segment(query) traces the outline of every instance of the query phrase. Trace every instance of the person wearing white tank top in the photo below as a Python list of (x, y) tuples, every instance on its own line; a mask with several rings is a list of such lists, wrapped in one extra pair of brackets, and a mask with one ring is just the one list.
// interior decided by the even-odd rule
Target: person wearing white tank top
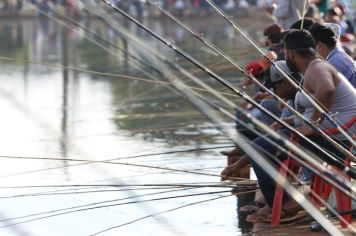
[[(296, 30), (290, 32), (285, 39), (285, 51), (287, 64), (304, 75), (304, 80), (301, 88), (316, 102), (331, 115), (335, 115), (335, 120), (341, 125), (345, 124), (356, 116), (356, 94), (355, 90), (347, 80), (341, 75), (329, 64), (325, 61), (318, 58), (314, 49), (315, 45), (313, 38), (307, 31)], [(309, 99), (300, 92), (298, 92), (295, 101), (296, 107), (301, 111), (305, 118), (323, 129), (333, 128), (335, 126), (325, 119), (324, 115), (316, 109)], [(289, 119), (289, 123), (299, 126), (298, 130), (307, 136), (315, 136), (319, 134), (296, 119)], [(341, 140), (346, 138), (339, 137)]]

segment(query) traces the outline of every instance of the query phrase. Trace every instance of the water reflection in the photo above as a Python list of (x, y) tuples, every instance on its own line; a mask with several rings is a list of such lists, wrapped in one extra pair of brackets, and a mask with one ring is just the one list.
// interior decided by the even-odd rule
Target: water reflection
[[(60, 157), (65, 158), (59, 162), (21, 160), (1, 161), (0, 169), (10, 185), (98, 183), (111, 183), (118, 180), (130, 183), (156, 183), (219, 182), (216, 176), (193, 175), (176, 172), (128, 166), (92, 165), (74, 167), (71, 158), (87, 158), (79, 150), (78, 146), (96, 160), (203, 147), (227, 143), (200, 112), (173, 89), (156, 82), (165, 80), (162, 71), (171, 68), (129, 37), (139, 38), (152, 48), (158, 51), (171, 61), (196, 74), (219, 90), (224, 89), (203, 73), (197, 73), (197, 68), (177, 55), (139, 28), (126, 22), (125, 28), (99, 21), (80, 22), (96, 35), (76, 26), (65, 27), (45, 17), (36, 20), (16, 21), (4, 20), (0, 22), (0, 56), (15, 60), (2, 60), (0, 78), (0, 104), (3, 110), (0, 139), (2, 143), (0, 155)], [(167, 226), (170, 219), (186, 226), (182, 230), (188, 235), (208, 235), (219, 230), (219, 235), (236, 235), (244, 225), (237, 223), (235, 208), (237, 199), (230, 198), (189, 208), (181, 214), (173, 212), (160, 223)], [(43, 224), (39, 221), (22, 227), (36, 235), (88, 235), (103, 228), (140, 217), (146, 206), (129, 206), (99, 210), (95, 214), (84, 212), (78, 216), (88, 223), (84, 228), (70, 225), (79, 217), (73, 214), (60, 219), (54, 218)], [(27, 199), (20, 203), (11, 198), (2, 210), (15, 216), (49, 210), (48, 206), (65, 207), (71, 205), (127, 196), (127, 192), (114, 193), (104, 192), (83, 197), (75, 194), (57, 197), (51, 196)], [(215, 150), (211, 151), (158, 156), (144, 159), (134, 159), (133, 162), (155, 166), (167, 166), (185, 170), (199, 170), (216, 175), (225, 163)], [(145, 21), (149, 27), (192, 54), (207, 65), (212, 65), (219, 61), (214, 53), (202, 47), (200, 43), (180, 28), (169, 21)], [(250, 46), (229, 27), (213, 21), (192, 21), (194, 27), (215, 43), (234, 56), (244, 50), (249, 50)], [(142, 235), (150, 227), (154, 235), (167, 235), (167, 227), (157, 226), (156, 220), (146, 220), (143, 227), (129, 226), (119, 231), (124, 235)], [(230, 81), (238, 82), (241, 75), (225, 63), (213, 68)], [(192, 200), (179, 200), (174, 202), (166, 201), (150, 205), (158, 211), (188, 203)], [(242, 63), (257, 55), (257, 51), (241, 58)], [(134, 77), (156, 81), (155, 83), (134, 79)], [(111, 73), (119, 76), (110, 76), (99, 73)], [(93, 71), (98, 73), (88, 73), (82, 69)], [(188, 193), (195, 193), (199, 190), (193, 189)], [(13, 235), (10, 229), (5, 235)], [(24, 193), (18, 190), (11, 194)], [(193, 86), (185, 77), (181, 78)], [(225, 216), (217, 219), (216, 214)], [(207, 195), (198, 199), (208, 199)]]

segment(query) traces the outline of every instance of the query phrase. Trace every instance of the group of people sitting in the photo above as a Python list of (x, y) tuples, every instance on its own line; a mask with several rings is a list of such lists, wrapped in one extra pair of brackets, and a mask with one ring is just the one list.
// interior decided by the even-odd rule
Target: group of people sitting
[[(248, 64), (246, 68), (253, 76), (259, 80), (276, 95), (285, 101), (311, 123), (322, 130), (334, 128), (335, 124), (325, 117), (323, 113), (315, 107), (310, 98), (326, 111), (341, 126), (355, 119), (356, 115), (356, 62), (343, 49), (340, 43), (340, 33), (339, 26), (335, 24), (318, 23), (309, 18), (296, 21), (286, 32), (277, 23), (270, 26), (264, 31), (270, 51), (267, 56), (275, 62), (270, 65), (255, 61)], [(252, 222), (270, 221), (274, 198), (276, 184), (269, 174), (241, 149), (237, 147), (231, 151), (221, 153), (228, 155), (228, 165), (221, 173), (221, 179), (226, 180), (234, 176), (241, 177), (251, 165), (262, 193), (262, 197), (238, 210), (248, 216), (246, 220)], [(317, 131), (309, 126), (288, 108), (284, 107), (267, 93), (259, 89), (249, 78), (245, 78), (244, 86), (252, 85), (256, 87), (257, 94), (253, 97), (263, 107), (293, 127), (308, 139), (299, 139), (299, 145), (305, 150), (314, 154), (329, 164), (343, 169), (343, 163), (333, 157), (342, 158), (346, 155), (328, 141)], [(250, 140), (254, 149), (258, 151), (278, 169), (279, 163), (287, 158), (288, 154), (280, 152), (276, 145), (271, 144), (270, 140), (279, 145), (284, 145), (281, 141), (270, 135), (258, 136), (253, 132), (245, 127), (242, 122), (237, 122), (237, 130)], [(290, 138), (292, 132), (256, 107), (246, 104), (246, 110), (258, 119), (271, 127), (286, 139)], [(284, 204), (281, 217), (286, 219), (294, 217), (301, 209), (299, 205), (292, 201), (287, 196), (284, 200)], [(303, 166), (300, 171), (300, 181), (310, 181), (313, 171)], [(345, 135), (337, 134), (331, 137), (338, 143), (347, 147), (349, 143)], [(350, 137), (355, 136), (356, 123), (351, 123), (345, 130)], [(237, 121), (244, 120), (244, 114), (237, 113), (236, 117)], [(299, 86), (295, 86), (291, 83), (290, 78)], [(328, 155), (316, 147), (321, 147)], [(313, 145), (308, 140), (312, 141)]]

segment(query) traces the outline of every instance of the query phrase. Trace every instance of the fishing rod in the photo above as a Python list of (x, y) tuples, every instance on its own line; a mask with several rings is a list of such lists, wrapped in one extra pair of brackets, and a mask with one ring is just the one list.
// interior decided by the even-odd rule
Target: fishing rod
[[(61, 169), (65, 167), (67, 168), (70, 167), (74, 167), (91, 164), (92, 163), (79, 163), (81, 164), (63, 165), (55, 167), (39, 169), (35, 170), (20, 172), (12, 174), (2, 175), (0, 177), (1, 178), (11, 177), (16, 176), (28, 174), (31, 174), (41, 172), (53, 170)], [(120, 179), (141, 176), (139, 177), (150, 175), (160, 174), (167, 173), (176, 172), (172, 170), (167, 170), (169, 171), (166, 171), (151, 173), (136, 175), (130, 176), (120, 177)], [(208, 169), (206, 168), (198, 168), (196, 169), (185, 169), (188, 170), (198, 171)], [(213, 167), (216, 168), (223, 168), (221, 167)]]
[[(123, 11), (114, 6), (110, 5), (111, 4), (106, 1), (103, 2), (105, 2), (109, 5), (128, 18), (135, 23), (143, 28), (147, 31), (151, 33), (153, 33), (151, 34), (160, 40), (160, 41), (164, 42), (169, 46), (174, 49), (177, 50), (177, 47), (168, 42), (168, 43), (163, 39), (159, 36), (155, 34), (155, 33), (148, 29), (136, 20), (134, 19)], [(345, 169), (346, 172), (349, 172), (349, 168), (347, 166)], [(337, 174), (333, 174), (336, 175), (332, 177), (338, 178)], [(325, 167), (323, 173), (327, 173)], [(346, 180), (342, 180), (344, 181), (340, 181), (339, 183), (341, 183)], [(207, 70), (209, 73), (209, 70), (205, 68), (203, 69)], [(200, 63), (195, 64), (198, 65), (200, 65)], [(309, 158), (307, 154), (306, 153), (306, 157), (308, 157)], [(343, 162), (342, 165), (344, 168)], [(185, 53), (184, 56), (186, 56)], [(186, 57), (189, 58), (189, 56)], [(323, 166), (320, 167), (323, 168)], [(305, 153), (303, 154), (305, 155)], [(318, 164), (320, 164), (319, 162)]]
[[(321, 106), (313, 99), (311, 95), (304, 91), (301, 86), (300, 86), (291, 78), (290, 77), (287, 73), (270, 58), (266, 56), (266, 54), (263, 50), (254, 39), (245, 32), (236, 22), (231, 19), (233, 18), (228, 16), (211, 0), (206, 0), (207, 3), (217, 12), (230, 24), (258, 50), (261, 54), (267, 58), (270, 62), (272, 64), (281, 72), (284, 77), (288, 79), (291, 84), (309, 100), (312, 104), (330, 123), (334, 125), (335, 128), (354, 146), (356, 146), (356, 141), (348, 134), (344, 131), (340, 125), (336, 123), (337, 118), (335, 117), (330, 116)], [(352, 158), (355, 160), (355, 157)]]
[[(91, 194), (116, 192), (129, 191), (134, 191), (141, 190), (139, 191), (148, 190), (169, 189), (173, 188), (175, 189), (178, 187), (171, 187), (163, 188), (159, 187), (161, 188), (133, 188), (119, 189), (121, 190), (116, 189), (92, 190), (87, 190), (83, 191), (79, 189), (72, 191), (64, 190), (55, 192), (43, 193), (34, 193), (22, 194), (6, 196), (0, 196), (0, 199), (10, 199), (17, 198), (36, 197), (51, 196), (76, 195)], [(181, 189), (183, 188), (179, 187), (177, 188)], [(247, 189), (251, 187), (246, 187)]]
[[(106, 0), (101, 0), (109, 6), (134, 23), (149, 33), (163, 43), (174, 50), (180, 55), (184, 57), (203, 70), (209, 75), (228, 88), (243, 98), (262, 111), (272, 118), (278, 123), (286, 127), (294, 133), (297, 133), (301, 137), (305, 137), (301, 133), (294, 128), (289, 125), (285, 122), (281, 120), (269, 111), (263, 107), (244, 92), (239, 89), (235, 88), (228, 82), (207, 68), (198, 61), (179, 48), (175, 45), (168, 41), (163, 38), (138, 21), (121, 9), (112, 4)], [(330, 154), (316, 145), (308, 139), (305, 140), (312, 145), (317, 149), (328, 157), (337, 162), (344, 168), (348, 170), (350, 169), (344, 166), (344, 163), (338, 160), (338, 157), (335, 157)], [(236, 106), (230, 101), (219, 95), (215, 93), (214, 95), (218, 97), (228, 105), (236, 109)], [(210, 90), (213, 94), (215, 92), (207, 85), (199, 81), (193, 80), (197, 83), (205, 88)], [(356, 162), (356, 159), (353, 155), (352, 157)]]
[(134, 198), (140, 197), (149, 196), (166, 193), (169, 193), (179, 191), (189, 190), (191, 188), (184, 188), (186, 189), (180, 188), (182, 189), (177, 189), (165, 191), (160, 192), (156, 193), (142, 194), (138, 196), (129, 197), (117, 199), (108, 200), (104, 201), (97, 202), (86, 204), (57, 209), (30, 214), (6, 219), (0, 220), (0, 222), (5, 222), (11, 220), (16, 220), (42, 215), (51, 214), (59, 212), (68, 210), (72, 210), (85, 207), (93, 206), (106, 203), (110, 203), (124, 200), (128, 200)]
[[(5, 196), (0, 196), (0, 199), (20, 198), (29, 197), (53, 196), (64, 195), (75, 195), (84, 194), (101, 193), (118, 192), (138, 190), (142, 191), (147, 190), (151, 190), (172, 189), (178, 189), (176, 188), (182, 189), (186, 187), (182, 186), (178, 186), (176, 187), (172, 186), (168, 186), (166, 187), (153, 187), (135, 188), (113, 189), (91, 190), (86, 190), (78, 189), (70, 190), (64, 189), (66, 190), (55, 191), (36, 193), (21, 194)], [(232, 186), (228, 187), (235, 190), (248, 189), (260, 189), (255, 185), (250, 184), (252, 185), (240, 186)], [(196, 186), (192, 187), (188, 187), (192, 189), (207, 188), (211, 188), (213, 187), (199, 186)], [(225, 186), (216, 186), (213, 188), (225, 188)]]
[[(114, 160), (117, 158), (107, 160), (99, 161), (83, 159), (65, 158), (60, 158), (40, 157), (25, 157), (5, 156), (0, 156), (0, 157), (4, 158), (13, 159), (17, 159), (38, 160), (44, 160), (59, 161), (80, 162), (86, 162), (83, 164), (110, 164), (117, 165), (132, 166), (145, 168), (156, 169), (174, 171), (185, 173), (195, 174), (199, 175), (214, 176), (216, 177), (220, 175), (206, 173), (202, 172), (191, 171), (179, 169), (164, 167), (147, 165), (130, 163), (118, 162), (111, 161), (109, 160)], [(237, 180), (246, 180), (248, 179), (242, 178), (234, 178)], [(75, 165), (70, 165), (73, 166), (78, 166), (79, 164)], [(56, 168), (58, 167), (53, 167)]]
[[(280, 184), (293, 199), (300, 205), (313, 217), (318, 220), (323, 227), (332, 235), (344, 235), (330, 222), (326, 218), (311, 202), (307, 200), (305, 196), (294, 187), (288, 180), (283, 178), (271, 163), (267, 160), (258, 152), (250, 145), (246, 141), (246, 137), (239, 133), (228, 130), (222, 126), (221, 129), (224, 129), (225, 133), (251, 157), (259, 166), (263, 166), (265, 170), (276, 183)], [(180, 81), (176, 81), (176, 87), (183, 93), (190, 98), (191, 102), (206, 115), (208, 116), (210, 120), (216, 124), (223, 124), (221, 117), (205, 102), (198, 98), (199, 96), (193, 91), (184, 86), (184, 84)], [(288, 140), (281, 140), (288, 144)], [(266, 124), (265, 126), (270, 129)]]
[(198, 204), (212, 201), (217, 200), (231, 196), (229, 195), (224, 195), (222, 196), (221, 196), (213, 198), (206, 200), (195, 202), (178, 207), (177, 207), (167, 210), (155, 213), (142, 217), (139, 218), (129, 222), (111, 227), (100, 231), (90, 235), (88, 236), (93, 236), (98, 235), (111, 230), (122, 227), (123, 226), (138, 222), (139, 221), (166, 213), (174, 211), (180, 209), (190, 206)]
[(72, 213), (76, 213), (85, 211), (101, 209), (105, 208), (112, 207), (127, 205), (141, 203), (151, 202), (158, 201), (175, 199), (182, 198), (200, 196), (204, 196), (225, 193), (230, 192), (229, 196), (231, 195), (230, 190), (226, 191), (217, 191), (201, 193), (179, 195), (167, 197), (163, 197), (150, 199), (142, 200), (131, 201), (122, 203), (116, 203), (104, 205), (96, 206), (92, 206), (85, 208), (75, 210), (71, 210), (46, 216), (36, 218), (22, 221), (10, 224), (6, 224), (2, 226), (0, 226), (0, 228), (4, 228), (11, 227), (17, 225), (36, 221), (40, 220), (68, 214)]
[[(236, 61), (225, 53), (219, 48), (207, 39), (202, 35), (196, 32), (190, 27), (181, 21), (176, 17), (166, 10), (161, 8), (161, 7), (150, 0), (146, 0), (146, 2), (153, 6), (165, 15), (171, 19), (185, 29), (199, 40), (205, 45), (207, 46), (230, 63), (245, 75), (249, 77), (260, 87), (269, 94), (271, 95), (291, 111), (299, 118), (303, 120), (307, 125), (315, 131), (319, 132), (323, 138), (324, 138), (337, 148), (339, 150), (343, 152), (344, 154), (352, 158), (355, 156), (351, 152), (338, 143), (334, 140), (321, 129), (317, 127), (311, 122), (308, 120), (301, 114), (292, 107), (290, 105), (267, 88), (260, 82), (259, 82), (257, 78), (243, 68), (243, 66)], [(307, 140), (307, 139), (300, 136), (300, 138)]]
[(301, 18), (302, 18), (301, 25), (300, 29), (302, 30), (304, 27), (303, 28), (304, 24), (305, 16), (307, 10), (308, 4), (308, 0), (304, 0), (303, 10)]
[[(87, 184), (55, 185), (34, 185), (12, 186), (0, 186), (0, 189), (17, 189), (40, 188), (60, 188), (77, 187), (75, 188), (82, 187), (110, 187), (114, 188), (125, 187), (185, 187), (208, 188), (231, 188), (236, 187), (236, 184), (223, 182), (225, 183), (219, 182), (205, 182), (201, 183), (178, 183), (172, 184), (174, 183), (164, 184)], [(255, 181), (251, 180), (249, 184), (247, 182), (246, 184), (242, 183), (242, 184), (247, 185), (256, 185)]]
[(106, 161), (99, 161), (83, 159), (63, 158), (58, 158), (38, 157), (18, 157), (2, 156), (2, 158), (17, 159), (22, 159), (43, 160), (59, 161), (78, 162), (84, 162), (94, 164), (92, 163), (99, 164), (108, 164), (119, 165), (130, 166), (146, 168), (154, 169), (167, 170), (175, 171), (185, 173), (195, 174), (200, 175), (213, 176), (217, 176), (219, 175), (200, 172), (181, 170), (180, 170), (172, 168), (155, 166), (145, 165), (141, 164), (127, 163), (122, 162)]
[[(68, 210), (72, 210), (85, 207), (89, 207), (101, 204), (108, 203), (117, 202), (119, 201), (133, 199), (133, 198), (149, 196), (161, 194), (170, 193), (180, 191), (184, 191), (193, 190), (196, 188), (194, 187), (182, 187), (182, 188), (164, 191), (158, 192), (153, 193), (143, 194), (136, 196), (109, 200), (97, 202), (86, 204), (69, 207), (58, 209), (51, 210), (27, 215), (10, 218), (0, 220), (0, 222), (5, 222), (11, 220), (16, 220), (42, 215), (51, 214), (59, 212)], [(257, 191), (257, 188), (252, 189), (248, 188), (234, 188), (234, 192), (233, 195), (240, 195), (254, 191)]]

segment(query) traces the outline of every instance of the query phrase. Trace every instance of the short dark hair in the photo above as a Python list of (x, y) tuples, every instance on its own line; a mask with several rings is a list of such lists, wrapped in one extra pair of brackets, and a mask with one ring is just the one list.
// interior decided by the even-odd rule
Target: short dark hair
[[(307, 30), (311, 25), (315, 23), (315, 20), (311, 18), (307, 17), (305, 17), (303, 21), (303, 19), (301, 19), (293, 23), (290, 27), (290, 29), (302, 29)], [(302, 26), (302, 22), (303, 24), (303, 28), (301, 28)]]
[(330, 49), (335, 47), (337, 43), (337, 37), (335, 33), (330, 27), (323, 25), (319, 23), (314, 23), (308, 30), (311, 34), (316, 42), (320, 42), (324, 44)]
[(271, 24), (273, 25), (269, 25), (264, 31), (263, 34), (270, 39), (273, 44), (277, 44), (281, 42), (282, 38), (282, 32), (283, 30), (281, 26), (277, 24)]
[(315, 41), (312, 36), (308, 31), (304, 30), (299, 30), (293, 29), (289, 31), (288, 32), (284, 38), (284, 44), (286, 49), (293, 50), (299, 55), (303, 57), (306, 57), (315, 56), (316, 52), (315, 51)]

